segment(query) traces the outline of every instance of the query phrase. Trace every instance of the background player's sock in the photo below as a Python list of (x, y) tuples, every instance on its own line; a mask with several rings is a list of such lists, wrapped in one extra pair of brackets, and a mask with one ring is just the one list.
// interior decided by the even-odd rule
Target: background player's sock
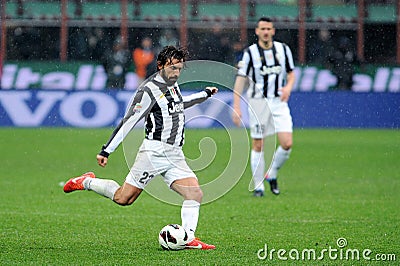
[(86, 178), (83, 183), (85, 189), (94, 191), (95, 192), (112, 200), (116, 191), (120, 186), (118, 183), (113, 180), (102, 179), (96, 178)]
[(285, 150), (280, 146), (279, 145), (275, 153), (273, 161), (271, 167), (268, 172), (268, 179), (276, 179), (277, 177), (278, 171), (284, 164), (289, 158), (291, 151), (291, 149), (287, 150)]
[(194, 235), (196, 230), (199, 216), (200, 203), (194, 200), (184, 200), (182, 206), (181, 211), (181, 215), (182, 225), (187, 232), (189, 241), (193, 239), (194, 239)]
[(259, 152), (252, 150), (251, 153), (251, 165), (253, 180), (255, 188), (255, 190), (259, 190), (263, 191), (265, 190), (263, 181), (264, 179), (265, 168), (264, 153), (263, 151)]

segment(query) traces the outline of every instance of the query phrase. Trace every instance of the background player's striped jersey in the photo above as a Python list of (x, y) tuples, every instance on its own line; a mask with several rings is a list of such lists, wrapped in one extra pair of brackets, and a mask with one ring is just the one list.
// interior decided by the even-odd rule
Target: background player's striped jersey
[(143, 87), (139, 88), (127, 113), (115, 129), (107, 143), (103, 146), (103, 150), (108, 153), (113, 152), (118, 146), (133, 127), (143, 118), (145, 118), (145, 131), (147, 139), (161, 141), (174, 146), (182, 146), (184, 142), (184, 124), (185, 122), (184, 109), (198, 103), (202, 102), (208, 98), (207, 92), (203, 91), (186, 96), (182, 96), (177, 82), (172, 86), (168, 86), (160, 75), (156, 75), (153, 79), (146, 83)]
[(238, 75), (247, 76), (251, 79), (249, 88), (247, 94), (249, 98), (257, 98), (266, 97), (271, 98), (280, 96), (279, 88), (283, 87), (286, 83), (286, 74), (294, 70), (294, 65), (292, 53), (289, 47), (285, 44), (274, 40), (272, 49), (265, 50), (260, 47), (257, 43), (250, 46), (245, 50), (242, 59), (238, 64), (239, 70)]

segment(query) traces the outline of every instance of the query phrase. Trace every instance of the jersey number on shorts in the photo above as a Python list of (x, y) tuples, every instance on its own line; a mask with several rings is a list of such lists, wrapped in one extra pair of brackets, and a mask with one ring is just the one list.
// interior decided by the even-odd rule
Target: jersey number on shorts
[(257, 124), (256, 126), (255, 124), (256, 132), (257, 133), (261, 134), (265, 131), (265, 127), (266, 126), (262, 125)]
[(154, 176), (155, 175), (150, 174), (147, 172), (143, 172), (142, 177), (143, 175), (143, 177), (139, 179), (139, 182), (143, 184), (145, 184), (151, 180)]

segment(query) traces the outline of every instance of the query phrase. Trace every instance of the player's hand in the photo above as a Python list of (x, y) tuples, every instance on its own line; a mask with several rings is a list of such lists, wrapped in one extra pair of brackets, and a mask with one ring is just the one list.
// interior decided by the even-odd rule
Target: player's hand
[(242, 123), (242, 117), (241, 110), (235, 108), (232, 113), (232, 120), (233, 122), (236, 126), (240, 127)]
[(218, 94), (218, 88), (214, 87), (206, 87), (206, 89), (210, 90), (212, 95), (216, 94), (217, 92)]
[(98, 154), (97, 156), (97, 160), (98, 164), (102, 167), (105, 167), (107, 164), (108, 158), (104, 156)]
[(290, 95), (291, 91), (287, 86), (285, 86), (279, 89), (281, 93), (280, 99), (284, 102), (288, 102), (289, 100)]

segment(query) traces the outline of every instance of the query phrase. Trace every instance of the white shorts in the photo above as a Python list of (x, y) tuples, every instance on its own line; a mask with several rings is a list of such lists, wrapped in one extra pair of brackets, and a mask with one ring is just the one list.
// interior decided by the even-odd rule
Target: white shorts
[(191, 177), (197, 178), (193, 171), (189, 167), (186, 162), (182, 149), (156, 140), (149, 140), (145, 139), (140, 147), (134, 163), (129, 173), (126, 178), (125, 182), (141, 189), (144, 189), (147, 184), (157, 175), (161, 175), (169, 187), (176, 180)]
[(250, 134), (252, 139), (261, 139), (273, 134), (280, 132), (293, 132), (293, 125), (289, 107), (287, 102), (282, 102), (278, 96), (274, 98), (253, 98), (249, 99), (248, 103)]

